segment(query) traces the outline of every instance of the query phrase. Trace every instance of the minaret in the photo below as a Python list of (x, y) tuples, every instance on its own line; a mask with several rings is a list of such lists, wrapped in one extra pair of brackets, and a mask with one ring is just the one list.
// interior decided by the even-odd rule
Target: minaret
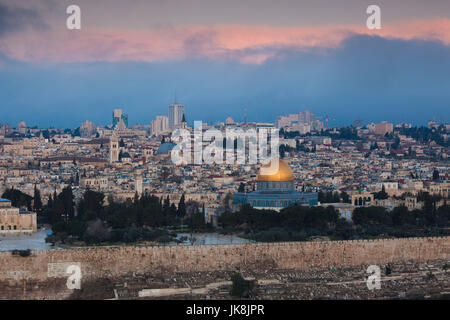
[(137, 195), (142, 195), (143, 189), (143, 182), (142, 175), (138, 174), (135, 177), (135, 191), (139, 194)]
[(183, 113), (182, 119), (182, 123), (181, 127), (182, 129), (186, 129), (187, 127), (187, 123), (185, 118), (185, 114)]
[(110, 163), (113, 163), (118, 161), (119, 159), (119, 142), (117, 136), (114, 134), (113, 134), (110, 139)]

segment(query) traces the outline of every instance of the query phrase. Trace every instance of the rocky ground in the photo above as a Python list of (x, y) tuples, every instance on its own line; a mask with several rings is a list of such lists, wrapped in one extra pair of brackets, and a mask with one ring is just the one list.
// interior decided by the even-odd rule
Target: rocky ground
[[(445, 299), (450, 297), (450, 260), (434, 260), (426, 263), (406, 262), (380, 266), (381, 272), (381, 289), (369, 290), (367, 286), (367, 266), (305, 271), (291, 270), (266, 270), (262, 268), (251, 271), (240, 271), (245, 278), (256, 280), (256, 285), (250, 299), (402, 299)], [(174, 274), (170, 276), (150, 277), (143, 275), (134, 275), (113, 281), (109, 280), (99, 280), (95, 282), (84, 284), (83, 289), (73, 293), (70, 298), (75, 299), (179, 299), (230, 299), (231, 277), (233, 272), (207, 272)]]
[[(276, 270), (271, 267), (256, 266), (250, 270), (238, 270), (245, 278), (255, 280), (256, 285), (249, 299), (255, 300), (266, 299), (388, 299), (448, 299), (450, 295), (450, 260), (434, 260), (420, 263), (414, 262), (396, 263), (388, 265), (380, 265), (381, 274), (380, 289), (369, 290), (367, 286), (367, 266), (302, 271), (294, 270)], [(151, 276), (144, 274), (131, 274), (125, 277), (113, 279), (98, 279), (94, 281), (82, 281), (81, 290), (67, 290), (66, 279), (52, 279), (43, 283), (35, 283), (20, 281), (12, 281), (0, 283), (0, 299), (195, 299), (199, 300), (218, 299), (230, 299), (231, 277), (234, 271), (223, 272), (211, 271), (212, 272), (180, 273), (169, 275)]]

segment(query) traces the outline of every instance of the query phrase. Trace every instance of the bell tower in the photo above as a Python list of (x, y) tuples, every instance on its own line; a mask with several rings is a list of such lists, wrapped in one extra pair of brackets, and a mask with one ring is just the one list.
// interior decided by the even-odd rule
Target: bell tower
[(142, 195), (143, 191), (143, 179), (141, 174), (136, 174), (135, 177), (135, 190), (138, 194), (139, 196)]
[(114, 134), (113, 134), (110, 139), (110, 163), (113, 163), (118, 161), (119, 159), (119, 142), (117, 136)]

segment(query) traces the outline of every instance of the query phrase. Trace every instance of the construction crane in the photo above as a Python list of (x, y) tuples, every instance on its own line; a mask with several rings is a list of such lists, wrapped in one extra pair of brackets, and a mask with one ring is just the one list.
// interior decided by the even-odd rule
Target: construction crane
[(324, 116), (322, 116), (318, 118), (324, 120), (325, 124), (325, 129), (328, 129), (328, 121), (332, 121), (337, 119), (334, 119), (336, 118), (330, 117), (327, 115)]
[(437, 123), (442, 124), (444, 123), (444, 119), (442, 115), (436, 116), (438, 115), (434, 115), (433, 117), (433, 121)]
[(247, 108), (244, 108), (244, 124), (247, 124)]
[(353, 125), (355, 128), (362, 127), (362, 125), (364, 120), (360, 119), (356, 120), (355, 120), (353, 124)]

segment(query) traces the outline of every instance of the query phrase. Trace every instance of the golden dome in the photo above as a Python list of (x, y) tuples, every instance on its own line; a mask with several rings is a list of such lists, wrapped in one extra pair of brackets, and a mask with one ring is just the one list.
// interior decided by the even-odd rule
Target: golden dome
[(265, 171), (270, 171), (268, 172), (263, 172), (266, 174), (261, 174), (261, 168), (260, 171), (257, 177), (257, 181), (293, 181), (294, 177), (293, 172), (289, 165), (283, 160), (279, 159), (279, 163), (278, 170), (277, 170), (270, 168), (270, 163), (268, 163), (262, 166), (263, 167)]

